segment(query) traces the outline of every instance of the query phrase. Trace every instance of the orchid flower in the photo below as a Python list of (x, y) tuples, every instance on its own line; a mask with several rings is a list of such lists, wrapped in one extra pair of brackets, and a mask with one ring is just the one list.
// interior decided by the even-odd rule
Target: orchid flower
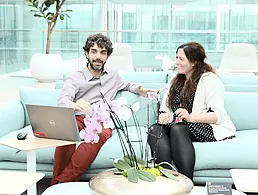
[(93, 134), (87, 134), (85, 137), (85, 141), (88, 143), (95, 144), (93, 143), (98, 143), (99, 139), (99, 136), (97, 134), (91, 133)]
[(102, 128), (114, 128), (114, 124), (110, 116), (111, 111), (115, 112), (119, 118), (125, 120), (125, 121), (129, 120), (132, 115), (132, 111), (137, 112), (140, 108), (140, 103), (138, 102), (134, 103), (131, 107), (127, 105), (127, 101), (126, 99), (121, 97), (113, 101), (106, 99), (107, 103), (103, 101), (98, 102), (91, 105), (90, 111), (86, 114), (84, 119), (85, 129), (81, 130), (80, 133), (80, 137), (85, 140), (86, 143), (93, 143), (91, 144), (97, 143), (99, 139), (99, 135), (102, 131)]

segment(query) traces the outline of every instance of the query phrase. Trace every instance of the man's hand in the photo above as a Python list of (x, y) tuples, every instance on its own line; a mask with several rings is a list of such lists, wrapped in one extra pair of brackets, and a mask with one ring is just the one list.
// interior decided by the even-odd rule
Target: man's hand
[(73, 103), (74, 112), (75, 111), (80, 111), (88, 113), (90, 110), (90, 103), (85, 101), (84, 99), (80, 99), (75, 102), (77, 103)]
[(187, 110), (183, 108), (178, 108), (175, 113), (177, 116), (178, 117), (179, 117), (184, 120), (188, 122), (193, 122), (192, 119), (191, 113), (190, 115)]
[(140, 95), (144, 97), (148, 97), (147, 93), (150, 92), (156, 92), (154, 90), (146, 89), (145, 89), (140, 86), (136, 88), (136, 92)]
[(170, 114), (166, 113), (161, 113), (159, 116), (159, 123), (162, 124), (166, 124), (171, 122), (172, 120), (172, 116)]

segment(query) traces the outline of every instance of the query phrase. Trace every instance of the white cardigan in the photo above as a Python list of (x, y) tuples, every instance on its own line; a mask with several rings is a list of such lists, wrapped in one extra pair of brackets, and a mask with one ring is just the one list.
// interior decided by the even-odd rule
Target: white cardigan
[[(227, 113), (224, 107), (224, 86), (222, 82), (216, 74), (210, 72), (208, 73), (203, 73), (198, 83), (194, 99), (192, 111), (193, 114), (201, 114), (207, 112), (210, 107), (213, 110), (217, 117), (217, 121), (216, 124), (211, 124), (216, 140), (222, 140), (227, 137), (232, 136), (236, 134), (236, 129), (230, 118)], [(160, 107), (160, 111), (164, 111), (173, 115), (172, 111), (168, 108), (166, 104), (171, 83), (172, 78), (168, 83), (168, 87), (163, 99)]]

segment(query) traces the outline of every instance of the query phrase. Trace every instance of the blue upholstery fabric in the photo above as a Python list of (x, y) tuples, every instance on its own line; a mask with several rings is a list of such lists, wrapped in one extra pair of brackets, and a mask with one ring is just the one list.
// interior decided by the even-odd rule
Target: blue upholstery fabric
[(24, 107), (26, 115), (25, 118), (26, 120), (25, 125), (29, 125), (30, 124), (28, 114), (25, 106), (26, 104), (45, 105), (55, 106), (60, 93), (60, 90), (54, 89), (49, 89), (31, 88), (21, 88), (20, 91), (20, 99)]
[(12, 102), (9, 102), (4, 105), (1, 105), (0, 108), (0, 137), (1, 137), (13, 131), (23, 128), (25, 121), (24, 110), (22, 104), (19, 102), (21, 101), (16, 101)]

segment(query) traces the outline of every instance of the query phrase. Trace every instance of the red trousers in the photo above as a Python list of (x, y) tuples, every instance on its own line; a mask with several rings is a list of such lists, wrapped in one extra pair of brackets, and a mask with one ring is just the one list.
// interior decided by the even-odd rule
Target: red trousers
[[(99, 142), (93, 144), (84, 142), (80, 144), (76, 151), (76, 144), (71, 145), (56, 147), (54, 158), (54, 167), (52, 181), (52, 186), (58, 182), (69, 182), (78, 181), (80, 177), (87, 169), (96, 157), (101, 148), (104, 144), (112, 135), (112, 130), (103, 128), (100, 137)], [(79, 131), (85, 128), (84, 121), (83, 122), (84, 116), (76, 116), (76, 119)]]

